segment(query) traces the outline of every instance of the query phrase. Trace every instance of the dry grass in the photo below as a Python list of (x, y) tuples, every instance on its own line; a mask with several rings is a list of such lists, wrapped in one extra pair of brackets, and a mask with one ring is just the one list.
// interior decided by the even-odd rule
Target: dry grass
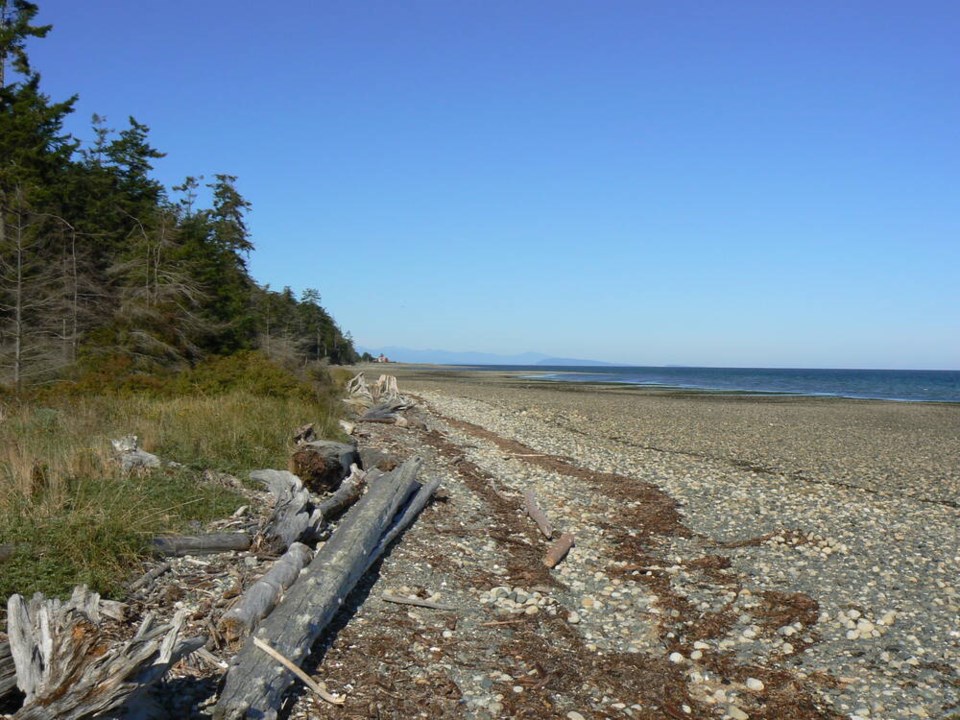
[[(13, 592), (62, 594), (82, 581), (105, 593), (115, 592), (128, 577), (151, 537), (161, 532), (182, 530), (190, 523), (225, 517), (243, 503), (239, 496), (222, 487), (204, 484), (199, 471), (210, 468), (245, 477), (251, 469), (286, 466), (293, 427), (312, 421), (320, 435), (336, 437), (337, 405), (328, 397), (273, 397), (235, 390), (226, 395), (153, 399), (132, 395), (46, 399), (44, 405), (12, 403), (0, 406), (0, 544), (15, 545), (16, 552), (0, 566), (0, 600)], [(147, 473), (122, 474), (109, 439), (135, 433), (143, 448), (184, 467), (164, 468)]]

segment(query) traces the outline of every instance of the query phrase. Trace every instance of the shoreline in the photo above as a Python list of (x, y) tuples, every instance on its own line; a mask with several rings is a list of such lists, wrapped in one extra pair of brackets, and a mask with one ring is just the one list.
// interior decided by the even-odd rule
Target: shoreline
[(812, 393), (714, 388), (652, 383), (648, 384), (617, 381), (581, 381), (565, 379), (561, 377), (547, 378), (542, 375), (575, 375), (581, 372), (557, 370), (479, 369), (475, 366), (465, 366), (392, 362), (385, 364), (362, 364), (357, 367), (371, 373), (384, 372), (402, 377), (429, 379), (433, 380), (469, 378), (478, 382), (487, 382), (549, 387), (565, 390), (581, 388), (588, 390), (621, 390), (632, 393), (663, 396), (700, 396), (741, 397), (751, 399), (809, 400), (947, 406), (960, 408), (960, 401), (847, 395), (836, 393)]

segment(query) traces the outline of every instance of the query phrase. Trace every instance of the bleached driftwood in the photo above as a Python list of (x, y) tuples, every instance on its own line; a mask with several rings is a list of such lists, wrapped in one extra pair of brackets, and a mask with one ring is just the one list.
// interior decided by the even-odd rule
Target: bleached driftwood
[(139, 448), (139, 438), (135, 435), (128, 435), (119, 439), (111, 440), (111, 443), (118, 454), (122, 469), (126, 472), (138, 468), (152, 468), (161, 466), (161, 462), (158, 457)]
[(267, 616), (274, 608), (285, 591), (294, 583), (303, 568), (312, 559), (313, 554), (309, 547), (299, 542), (294, 542), (283, 556), (276, 561), (267, 573), (245, 591), (237, 603), (222, 616), (217, 627), (229, 643), (235, 643), (245, 637), (261, 619)]
[(276, 498), (272, 515), (261, 535), (260, 545), (273, 552), (281, 552), (303, 536), (311, 525), (311, 518), (314, 509), (309, 491), (298, 477), (291, 472), (268, 469), (250, 472), (250, 477), (253, 481), (263, 483)]
[(18, 687), (25, 693), (24, 705), (13, 717), (17, 720), (47, 720), (51, 718), (70, 720), (105, 716), (115, 711), (165, 674), (179, 659), (201, 647), (206, 639), (202, 637), (182, 640), (178, 637), (186, 615), (185, 611), (179, 612), (171, 624), (156, 626), (151, 615), (146, 617), (133, 639), (112, 647), (100, 633), (100, 598), (83, 587), (77, 587), (69, 601), (63, 602), (37, 594), (29, 603), (20, 595), (12, 595), (8, 602), (8, 627), (11, 652), (15, 661)]
[(383, 402), (373, 406), (363, 413), (358, 419), (359, 422), (396, 423), (401, 416), (400, 413), (413, 405), (409, 402), (401, 398)]
[(367, 397), (372, 403), (372, 397), (371, 392), (365, 380), (364, 374), (360, 372), (346, 383), (346, 391), (348, 395), (355, 397)]
[(323, 524), (328, 522), (335, 518), (345, 510), (359, 500), (363, 493), (368, 474), (354, 463), (350, 468), (350, 474), (341, 484), (337, 491), (328, 496), (318, 504), (312, 516), (314, 532), (319, 532)]
[(307, 542), (315, 539), (327, 522), (360, 498), (367, 474), (352, 464), (350, 474), (341, 484), (337, 491), (319, 503), (315, 503), (313, 497), (297, 476), (285, 471), (263, 470), (251, 472), (251, 478), (266, 485), (277, 499), (272, 516), (261, 534), (261, 546), (278, 553), (282, 552), (294, 542), (299, 541)]
[(524, 494), (525, 508), (527, 513), (536, 523), (541, 532), (547, 539), (551, 539), (553, 534), (553, 528), (547, 517), (538, 505), (535, 493), (531, 490), (526, 490)]
[(173, 556), (211, 554), (225, 552), (246, 550), (250, 548), (253, 540), (249, 533), (242, 532), (226, 532), (205, 534), (193, 536), (160, 536), (153, 539), (152, 544), (152, 549), (155, 554), (163, 556)]
[[(373, 483), (367, 493), (347, 514), (300, 579), (290, 590), (278, 608), (260, 624), (253, 637), (265, 640), (280, 654), (298, 664), (303, 662), (315, 640), (336, 614), (357, 582), (403, 528), (426, 503), (438, 482), (421, 485), (415, 480), (422, 462), (415, 457)], [(212, 716), (220, 720), (247, 718), (276, 719), (281, 697), (292, 681), (289, 671), (279, 669), (276, 662), (256, 648), (251, 638), (245, 645), (228, 671), (220, 698)]]
[(565, 532), (551, 545), (543, 560), (544, 565), (549, 568), (553, 568), (562, 561), (574, 544), (574, 536), (570, 533)]
[(360, 463), (360, 456), (355, 445), (326, 440), (302, 442), (291, 457), (289, 470), (299, 477), (308, 489), (316, 493), (330, 492), (336, 490), (344, 478), (349, 475), (351, 466)]
[(396, 377), (391, 375), (381, 374), (376, 383), (369, 389), (374, 402), (382, 402), (400, 399), (400, 395)]

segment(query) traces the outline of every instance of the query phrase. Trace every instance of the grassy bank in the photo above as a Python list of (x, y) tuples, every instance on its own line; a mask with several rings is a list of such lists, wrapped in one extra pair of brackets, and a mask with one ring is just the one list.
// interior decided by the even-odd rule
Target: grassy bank
[[(252, 468), (286, 467), (292, 428), (312, 421), (321, 435), (336, 437), (337, 403), (330, 379), (321, 368), (308, 383), (254, 355), (225, 363), (219, 361), (175, 377), (136, 381), (142, 388), (136, 392), (118, 382), (106, 383), (102, 394), (89, 394), (86, 381), (48, 391), (28, 401), (8, 401), (0, 405), (0, 543), (16, 546), (15, 553), (0, 565), (0, 595), (4, 600), (11, 592), (61, 594), (82, 582), (106, 594), (115, 593), (130, 575), (151, 537), (162, 532), (186, 530), (193, 523), (229, 516), (243, 501), (235, 492), (202, 482), (201, 471), (208, 468), (245, 476)], [(183, 466), (127, 475), (120, 471), (109, 439), (135, 433), (144, 449)]]

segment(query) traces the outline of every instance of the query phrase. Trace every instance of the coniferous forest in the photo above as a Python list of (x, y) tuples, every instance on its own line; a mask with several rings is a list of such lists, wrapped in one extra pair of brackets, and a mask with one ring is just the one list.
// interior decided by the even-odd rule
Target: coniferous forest
[[(288, 287), (279, 292), (253, 281), (246, 262), (254, 246), (245, 220), (252, 206), (238, 191), (235, 176), (226, 173), (207, 178), (190, 177), (168, 189), (151, 176), (153, 162), (165, 154), (151, 145), (148, 126), (131, 117), (118, 129), (96, 114), (92, 119), (92, 141), (85, 144), (64, 130), (65, 119), (73, 113), (77, 97), (52, 99), (44, 93), (40, 72), (30, 64), (27, 45), (46, 36), (52, 27), (34, 24), (38, 5), (24, 0), (0, 0), (0, 382), (17, 390), (107, 366), (114, 374), (150, 373), (193, 366), (202, 359), (258, 349), (273, 358), (303, 364), (318, 361), (347, 364), (358, 359), (351, 340), (321, 305), (318, 290), (307, 290), (297, 297)], [(211, 198), (208, 208), (197, 203), (200, 194)]]

